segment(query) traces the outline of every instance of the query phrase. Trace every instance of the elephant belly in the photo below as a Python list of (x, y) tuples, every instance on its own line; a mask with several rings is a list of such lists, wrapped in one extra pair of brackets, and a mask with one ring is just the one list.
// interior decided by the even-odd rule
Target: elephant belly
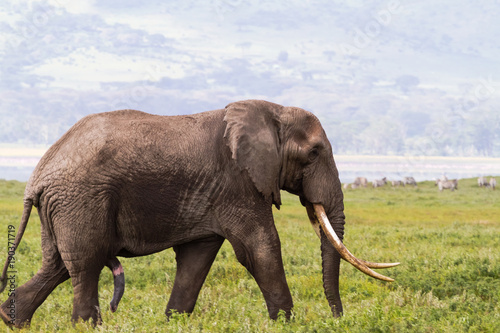
[(201, 203), (204, 200), (197, 200), (197, 204), (189, 203), (180, 204), (173, 200), (161, 200), (157, 197), (147, 197), (134, 203), (120, 206), (116, 222), (118, 242), (117, 255), (129, 257), (145, 255), (161, 251), (176, 245), (211, 236), (221, 233), (219, 226), (209, 205)]
[(122, 228), (119, 229), (117, 247), (117, 255), (127, 257), (142, 256), (162, 251), (173, 246), (189, 242), (194, 240), (206, 238), (220, 233), (216, 232), (210, 228), (206, 228), (202, 226), (188, 226), (181, 222), (176, 225), (169, 222), (159, 220), (151, 222), (144, 222), (134, 227)]

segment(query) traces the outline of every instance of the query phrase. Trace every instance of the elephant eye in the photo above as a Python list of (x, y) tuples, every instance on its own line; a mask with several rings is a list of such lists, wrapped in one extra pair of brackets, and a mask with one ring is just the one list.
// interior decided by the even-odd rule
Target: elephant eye
[(313, 148), (309, 153), (308, 158), (310, 161), (314, 161), (319, 155), (319, 152), (318, 148)]

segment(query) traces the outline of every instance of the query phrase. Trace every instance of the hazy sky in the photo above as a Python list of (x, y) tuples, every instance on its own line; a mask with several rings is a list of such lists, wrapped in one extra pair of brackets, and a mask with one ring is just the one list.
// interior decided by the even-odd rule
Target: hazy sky
[[(8, 0), (1, 5), (0, 18), (2, 22), (11, 23), (14, 29), (3, 29), (1, 48), (14, 47), (23, 40), (43, 39), (41, 47), (47, 49), (31, 56), (40, 58), (24, 70), (36, 75), (53, 77), (52, 86), (88, 89), (102, 82), (118, 81), (159, 80), (163, 77), (178, 78), (195, 73), (203, 73), (203, 65), (209, 63), (211, 58), (215, 61), (237, 57), (256, 62), (275, 60), (285, 51), (288, 59), (303, 62), (303, 70), (326, 71), (325, 66), (334, 67), (341, 64), (338, 75), (330, 75), (331, 79), (344, 81), (368, 74), (388, 73), (387, 78), (380, 78), (379, 85), (390, 79), (390, 73), (412, 74), (418, 76), (423, 86), (443, 88), (450, 92), (461, 93), (460, 85), (487, 80), (497, 82), (500, 73), (499, 64), (500, 5), (499, 1), (398, 1), (255, 1), (233, 0), (191, 1), (81, 1), (60, 0), (38, 1)], [(59, 45), (57, 30), (70, 31), (74, 38), (66, 40), (67, 52), (50, 53), (51, 44)], [(98, 39), (92, 46), (92, 32), (109, 32), (110, 42), (123, 44), (128, 47), (104, 47)], [(175, 40), (167, 58), (164, 49), (155, 46), (161, 44), (162, 38)], [(377, 66), (370, 65), (369, 60), (377, 61)], [(334, 63), (326, 63), (327, 56)], [(121, 33), (112, 32), (113, 27)]]
[(263, 0), (159, 1), (116, 0), (102, 1), (50, 0), (46, 1), (2, 0), (0, 4), (0, 145), (50, 146), (73, 124), (87, 114), (125, 108), (132, 108), (158, 114), (186, 114), (223, 107), (233, 101), (252, 98), (305, 108), (313, 112), (320, 118), (336, 154), (475, 156), (500, 157), (500, 0), (414, 1)]

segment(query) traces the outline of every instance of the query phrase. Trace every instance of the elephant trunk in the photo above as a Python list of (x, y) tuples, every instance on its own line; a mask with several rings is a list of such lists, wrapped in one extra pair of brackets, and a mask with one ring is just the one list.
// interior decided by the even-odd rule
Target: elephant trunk
[[(325, 294), (334, 317), (339, 317), (342, 315), (343, 309), (339, 291), (339, 284), (340, 262), (341, 256), (331, 243), (317, 221), (313, 205), (307, 202), (306, 207), (309, 218), (317, 234), (321, 241), (322, 273), (323, 277), (323, 286)], [(343, 213), (340, 214), (336, 220), (332, 214), (331, 221), (338, 221), (332, 225), (338, 238), (343, 240), (344, 228), (344, 222)]]
[[(329, 241), (323, 230), (320, 231), (321, 245), (322, 268), (323, 278), (323, 285), (326, 297), (334, 317), (341, 317), (343, 310), (339, 289), (339, 284), (340, 262), (341, 257)], [(340, 230), (338, 233), (343, 234), (343, 224)], [(335, 229), (336, 233), (337, 229)]]

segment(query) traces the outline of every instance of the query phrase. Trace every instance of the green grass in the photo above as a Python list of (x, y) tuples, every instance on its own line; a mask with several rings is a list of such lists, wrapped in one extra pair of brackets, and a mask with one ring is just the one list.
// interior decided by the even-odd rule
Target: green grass
[[(226, 242), (221, 249), (202, 290), (194, 312), (191, 316), (177, 315), (168, 323), (164, 313), (175, 275), (174, 251), (168, 250), (151, 256), (121, 260), (126, 271), (126, 290), (117, 312), (112, 314), (107, 306), (112, 296), (112, 275), (107, 269), (102, 271), (100, 283), (100, 300), (104, 324), (95, 331), (110, 332), (406, 332), (500, 332), (500, 190), (478, 189), (475, 179), (459, 180), (459, 190), (439, 192), (432, 182), (419, 183), (418, 187), (345, 190), (345, 201), (347, 221), (344, 242), (354, 255), (366, 260), (384, 262), (400, 261), (402, 265), (380, 272), (396, 279), (393, 283), (382, 282), (368, 277), (343, 261), (341, 269), (341, 290), (345, 315), (340, 319), (333, 319), (322, 289), (319, 241), (309, 224), (305, 211), (295, 197), (283, 193), (283, 207), (274, 215), (281, 238), (284, 264), (295, 305), (291, 321), (269, 319), (264, 300), (254, 280), (237, 261), (230, 245)], [(71, 325), (72, 299), (71, 283), (67, 281), (56, 289), (34, 315), (30, 332), (79, 332), (89, 330), (89, 324), (78, 324), (74, 329)], [(18, 283), (25, 283), (41, 267), (40, 224), (38, 216), (34, 210), (18, 253), (16, 265)], [(23, 183), (0, 181), (0, 253), (6, 253), (8, 224), (18, 227), (22, 212)], [(5, 291), (1, 298), (8, 298)]]

